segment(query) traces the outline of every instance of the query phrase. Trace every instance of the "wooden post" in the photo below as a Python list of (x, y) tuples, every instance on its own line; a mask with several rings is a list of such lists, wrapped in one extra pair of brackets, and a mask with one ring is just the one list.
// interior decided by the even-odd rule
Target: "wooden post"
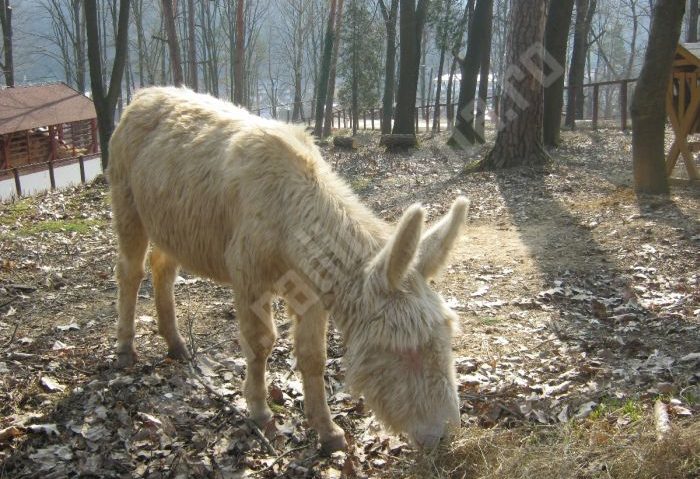
[(347, 128), (347, 117), (346, 110), (344, 109), (342, 110), (343, 122), (343, 128)]
[(627, 129), (627, 119), (628, 109), (627, 86), (627, 81), (622, 81), (620, 88), (620, 97), (621, 119), (621, 129), (626, 132)]
[(598, 126), (599, 106), (599, 85), (595, 84), (593, 88), (593, 103), (592, 124), (592, 128), (597, 130)]
[(55, 190), (56, 188), (55, 175), (54, 168), (54, 164), (53, 160), (49, 160), (48, 163), (48, 168), (50, 180), (51, 190)]
[(374, 132), (375, 128), (375, 110), (373, 107), (371, 110), (371, 128)]
[(79, 162), (80, 173), (81, 183), (85, 183), (86, 181), (85, 166), (85, 161), (84, 156), (81, 155), (78, 160)]
[(15, 167), (16, 168), (12, 168), (15, 184), (17, 194), (18, 198), (22, 196), (22, 192), (20, 180), (19, 170)]
[(427, 133), (430, 129), (429, 121), (430, 117), (430, 106), (427, 105), (424, 110), (426, 127), (426, 131)]

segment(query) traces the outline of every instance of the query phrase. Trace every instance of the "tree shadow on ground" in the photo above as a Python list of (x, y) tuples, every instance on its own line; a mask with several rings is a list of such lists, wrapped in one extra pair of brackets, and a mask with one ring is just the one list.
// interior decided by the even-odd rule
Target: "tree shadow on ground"
[[(680, 307), (669, 312), (664, 306), (668, 301), (643, 300), (645, 289), (654, 284), (654, 278), (647, 282), (655, 273), (654, 226), (643, 222), (645, 215), (639, 215), (640, 228), (627, 230), (629, 234), (639, 233), (638, 241), (649, 242), (649, 255), (639, 256), (599, 243), (594, 234), (597, 224), (571, 209), (564, 203), (556, 182), (547, 181), (551, 167), (537, 169), (522, 168), (496, 172), (496, 180), (514, 225), (545, 278), (556, 291), (551, 294), (552, 305), (558, 310), (560, 321), (551, 327), (562, 340), (573, 342), (617, 374), (618, 383), (628, 381), (623, 390), (634, 395), (654, 390), (658, 382), (676, 383), (676, 391), (696, 382), (691, 363), (681, 363), (679, 359), (697, 350), (700, 335), (698, 327), (688, 327), (689, 315), (679, 314)], [(683, 225), (685, 233), (677, 240), (685, 251), (698, 250), (686, 230), (697, 230), (697, 220), (688, 217), (671, 202), (664, 205), (664, 215), (653, 214), (653, 218), (676, 225)], [(633, 369), (645, 364), (649, 366), (646, 370)], [(616, 383), (614, 374), (609, 384)], [(623, 236), (621, 243), (628, 239)]]

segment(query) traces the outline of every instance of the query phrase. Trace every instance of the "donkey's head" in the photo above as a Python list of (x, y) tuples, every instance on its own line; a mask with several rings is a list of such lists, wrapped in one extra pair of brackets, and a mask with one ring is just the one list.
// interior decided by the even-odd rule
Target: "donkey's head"
[(422, 234), (424, 212), (419, 205), (412, 206), (404, 214), (394, 232), (380, 252), (368, 263), (363, 272), (361, 297), (356, 305), (358, 317), (354, 334), (347, 341), (347, 378), (351, 389), (365, 396), (366, 401), (382, 422), (395, 431), (405, 432), (420, 446), (433, 446), (444, 436), (448, 425), (459, 426), (459, 411), (451, 344), (452, 334), (456, 317), (439, 295), (430, 289), (427, 281), (441, 269), (464, 223), (468, 204), (466, 199), (459, 197), (445, 217), (426, 233)]

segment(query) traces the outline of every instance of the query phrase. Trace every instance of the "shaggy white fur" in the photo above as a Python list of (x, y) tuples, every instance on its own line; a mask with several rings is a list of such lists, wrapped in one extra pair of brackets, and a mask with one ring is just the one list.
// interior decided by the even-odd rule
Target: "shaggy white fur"
[(347, 347), (347, 380), (352, 391), (363, 395), (380, 420), (394, 430), (406, 432), (420, 445), (432, 445), (443, 436), (447, 423), (459, 425), (458, 401), (451, 347), (454, 315), (426, 281), (443, 266), (465, 220), (469, 202), (458, 197), (447, 216), (423, 235), (424, 212), (419, 204), (409, 207), (393, 229), (368, 210), (324, 161), (313, 140), (303, 129), (254, 116), (231, 104), (184, 89), (158, 87), (140, 90), (127, 108), (111, 140), (108, 175), (111, 187), (114, 221), (119, 240), (118, 361), (121, 366), (132, 365), (136, 358), (134, 346), (134, 309), (148, 243), (152, 243), (151, 264), (159, 328), (173, 357), (188, 358), (187, 346), (177, 330), (173, 296), (173, 282), (179, 265), (197, 274), (231, 285), (236, 293), (242, 347), (248, 363), (244, 392), (252, 418), (263, 424), (273, 416), (266, 402), (265, 366), (276, 336), (269, 303), (275, 294), (285, 297), (295, 320), (294, 345), (304, 384), (305, 410), (310, 425), (318, 431), (323, 448), (330, 452), (346, 445), (343, 431), (333, 422), (326, 402), (323, 375), (326, 357), (326, 330), (329, 313), (343, 334)]

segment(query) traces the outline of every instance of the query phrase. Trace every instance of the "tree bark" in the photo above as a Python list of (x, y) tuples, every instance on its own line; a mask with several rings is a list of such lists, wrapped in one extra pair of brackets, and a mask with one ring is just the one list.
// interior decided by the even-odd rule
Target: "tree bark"
[(244, 69), (245, 37), (245, 27), (244, 16), (245, 0), (237, 0), (236, 7), (236, 31), (235, 36), (234, 79), (234, 94), (233, 103), (239, 105), (246, 105), (246, 99), (244, 98), (245, 90), (245, 73)]
[(382, 0), (378, 0), (384, 20), (387, 35), (386, 40), (386, 53), (385, 76), (382, 106), (381, 131), (384, 135), (391, 132), (392, 126), (396, 69), (396, 24), (398, 16), (398, 12), (399, 0), (392, 0), (389, 9)]
[[(501, 104), (501, 128), (498, 134), (493, 148), (479, 166), (480, 169), (496, 169), (527, 165), (540, 164), (546, 162), (549, 158), (543, 146), (542, 134), (543, 122), (543, 83), (542, 43), (544, 34), (546, 4), (547, 0), (514, 0), (510, 15), (510, 30), (507, 42), (507, 68), (504, 82), (506, 86)], [(523, 64), (524, 60), (528, 62), (529, 66)]]
[(670, 192), (665, 166), (665, 147), (664, 143), (666, 115), (665, 101), (671, 73), (674, 54), (680, 35), (682, 21), (685, 9), (685, 2), (674, 0), (657, 0), (654, 9), (645, 60), (635, 90), (631, 110), (633, 133), (632, 141), (635, 190), (639, 193), (666, 195)]
[(394, 113), (393, 133), (415, 134), (415, 111), (421, 52), (421, 41), (429, 0), (419, 0), (416, 6), (416, 0), (400, 0), (399, 30), (400, 34), (400, 72), (398, 86), (396, 107)]
[(698, 28), (699, 8), (699, 4), (698, 0), (690, 0), (688, 15), (688, 28), (687, 32), (686, 41), (690, 43), (698, 42)]
[(343, 7), (344, 0), (338, 0), (334, 29), (336, 42), (334, 42), (329, 74), (329, 78), (327, 90), (327, 96), (325, 108), (325, 113), (323, 137), (331, 135), (333, 112), (333, 106), (335, 94), (335, 90), (337, 63), (339, 48), (341, 41), (341, 34)]
[(181, 86), (184, 82), (179, 44), (177, 36), (174, 13), (173, 0), (162, 0), (162, 5), (164, 17), (164, 22), (166, 31), (173, 78), (173, 83), (177, 86)]
[(334, 23), (336, 8), (336, 0), (330, 0), (330, 5), (323, 50), (322, 61), (317, 84), (317, 95), (315, 109), (315, 120), (314, 135), (320, 139), (323, 133), (324, 115), (330, 71), (330, 66), (334, 40)]
[(490, 48), (490, 39), (488, 35), (490, 31), (490, 23), (488, 19), (492, 16), (493, 0), (478, 0), (470, 23), (467, 50), (464, 60), (459, 60), (461, 74), (460, 89), (455, 127), (452, 135), (448, 143), (453, 146), (465, 146), (472, 145), (478, 142), (483, 143), (484, 139), (479, 138), (474, 128), (474, 113), (476, 105), (476, 92), (478, 77), (485, 49)]
[(563, 106), (563, 98), (565, 78), (563, 72), (563, 66), (566, 62), (567, 47), (573, 11), (574, 0), (561, 0), (551, 3), (547, 19), (545, 31), (545, 47), (552, 59), (562, 66), (562, 74), (551, 84), (545, 88), (544, 99), (544, 146), (549, 147), (556, 147), (560, 144), (561, 117)]
[(583, 103), (583, 91), (582, 87), (585, 71), (585, 66), (588, 47), (588, 36), (591, 26), (592, 17), (596, 7), (597, 0), (576, 0), (576, 17), (574, 37), (574, 41), (568, 78), (567, 101), (567, 105), (565, 123), (569, 128), (575, 128), (575, 120), (582, 115), (580, 108)]
[(121, 93), (121, 86), (126, 60), (126, 54), (128, 46), (128, 33), (130, 0), (120, 0), (114, 60), (111, 73), (109, 87), (106, 93), (102, 80), (101, 58), (96, 0), (85, 0), (84, 6), (85, 10), (87, 44), (91, 86), (97, 117), (101, 150), (101, 160), (103, 171), (107, 168), (109, 159), (108, 144), (114, 128), (114, 116), (116, 105)]
[(2, 0), (0, 3), (0, 25), (2, 26), (3, 34), (3, 41), (4, 57), (3, 68), (5, 79), (6, 87), (14, 87), (14, 71), (13, 48), (12, 17), (12, 9), (10, 4), (10, 0)]

